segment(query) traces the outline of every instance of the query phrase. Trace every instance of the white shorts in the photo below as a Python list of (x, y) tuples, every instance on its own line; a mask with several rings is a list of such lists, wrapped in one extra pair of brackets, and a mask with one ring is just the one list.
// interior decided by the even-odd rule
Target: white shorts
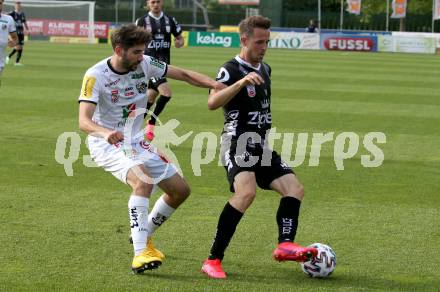
[[(143, 140), (130, 143), (126, 143), (122, 142), (114, 145), (109, 144), (104, 139), (89, 136), (86, 142), (92, 158), (98, 166), (102, 167), (106, 171), (111, 173), (119, 180), (126, 184), (128, 171), (133, 168), (138, 177), (150, 184), (156, 185), (161, 181), (170, 177), (177, 173), (177, 168), (163, 156), (158, 153), (157, 148), (148, 142)], [(133, 167), (138, 165), (144, 165), (148, 171), (148, 177), (141, 172), (137, 172)]]

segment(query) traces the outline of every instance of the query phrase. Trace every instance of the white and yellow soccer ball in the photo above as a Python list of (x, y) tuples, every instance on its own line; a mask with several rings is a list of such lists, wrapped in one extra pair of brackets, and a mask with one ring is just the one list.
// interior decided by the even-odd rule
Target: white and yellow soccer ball
[(318, 249), (318, 253), (316, 257), (308, 261), (300, 264), (304, 273), (311, 277), (318, 278), (324, 278), (330, 276), (334, 270), (336, 266), (336, 254), (330, 246), (320, 243), (314, 243), (308, 247), (313, 247)]

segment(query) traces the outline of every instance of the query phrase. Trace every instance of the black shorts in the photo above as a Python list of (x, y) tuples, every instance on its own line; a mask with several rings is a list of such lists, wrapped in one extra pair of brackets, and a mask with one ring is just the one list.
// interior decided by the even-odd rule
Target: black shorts
[(152, 89), (158, 92), (160, 91), (158, 89), (159, 85), (160, 85), (167, 82), (167, 79), (164, 77), (160, 78), (152, 78), (149, 80), (148, 87), (150, 89)]
[(24, 44), (24, 34), (17, 34), (18, 38), (17, 46), (18, 45), (19, 45), (23, 46)]
[[(229, 182), (231, 192), (235, 192), (234, 187), (234, 182), (235, 176), (241, 172), (246, 171), (254, 172), (255, 173), (257, 185), (261, 188), (267, 190), (271, 189), (270, 184), (276, 179), (287, 174), (294, 174), (293, 169), (283, 162), (279, 154), (275, 151), (268, 149), (263, 150), (263, 147), (259, 144), (250, 146), (246, 144), (246, 149), (240, 149), (234, 141), (233, 141), (226, 151), (222, 151), (222, 156), (224, 160), (224, 166), (227, 173), (227, 178)], [(253, 162), (249, 160), (253, 158)], [(242, 153), (237, 153), (238, 150)]]

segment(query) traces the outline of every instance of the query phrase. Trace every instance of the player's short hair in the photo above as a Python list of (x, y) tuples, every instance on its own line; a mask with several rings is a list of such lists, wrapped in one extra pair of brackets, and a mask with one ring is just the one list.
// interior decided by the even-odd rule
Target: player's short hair
[(139, 27), (134, 24), (127, 24), (129, 25), (124, 25), (119, 28), (115, 30), (111, 36), (111, 43), (114, 50), (118, 46), (119, 46), (126, 50), (137, 45), (146, 44), (151, 40), (151, 34), (141, 27)]
[(239, 23), (239, 31), (240, 35), (244, 35), (249, 36), (253, 35), (254, 30), (255, 28), (270, 29), (271, 24), (271, 20), (268, 18), (258, 15), (254, 16), (251, 16), (246, 18)]

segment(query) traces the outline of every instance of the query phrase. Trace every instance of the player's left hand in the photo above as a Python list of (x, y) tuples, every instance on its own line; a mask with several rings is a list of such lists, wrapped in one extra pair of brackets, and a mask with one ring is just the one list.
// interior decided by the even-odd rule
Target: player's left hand
[(182, 47), (184, 44), (184, 38), (182, 37), (178, 38), (176, 38), (174, 39), (175, 43), (175, 47), (178, 48)]
[(251, 72), (248, 74), (240, 80), (242, 83), (242, 87), (243, 87), (250, 84), (253, 85), (260, 85), (264, 83), (264, 79), (258, 74), (255, 72)]

